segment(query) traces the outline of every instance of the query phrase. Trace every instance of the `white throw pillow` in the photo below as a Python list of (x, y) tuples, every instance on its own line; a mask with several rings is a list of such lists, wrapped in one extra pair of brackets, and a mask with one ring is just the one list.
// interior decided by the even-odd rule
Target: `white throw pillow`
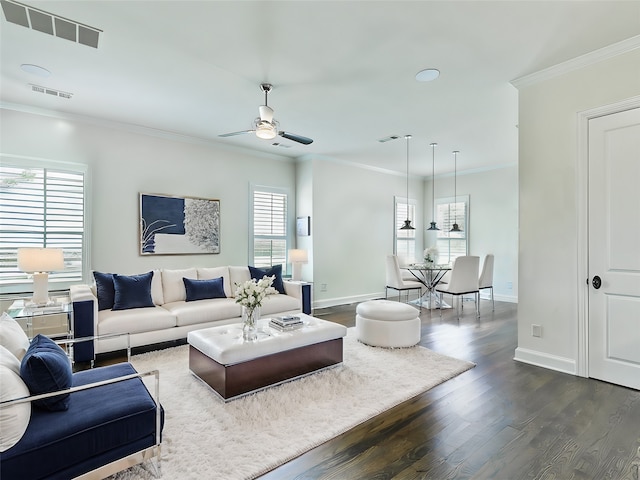
[(198, 279), (196, 268), (189, 268), (191, 269), (169, 270), (162, 269), (162, 281), (164, 301), (165, 304), (178, 301), (186, 301), (186, 292), (183, 280), (183, 278)]
[(10, 316), (5, 311), (0, 318), (0, 344), (6, 348), (19, 360), (23, 358), (30, 344), (28, 337), (20, 325)]
[[(14, 446), (22, 438), (29, 424), (31, 412), (31, 404), (28, 402), (0, 409), (0, 424), (2, 427), (0, 430), (0, 452), (4, 452)], [(5, 401), (30, 396), (29, 390), (18, 374), (14, 372), (6, 366), (0, 365), (0, 384), (2, 387), (0, 390), (0, 401)]]
[(13, 354), (7, 349), (4, 346), (0, 345), (0, 365), (7, 367), (13, 371), (20, 376), (20, 369), (21, 363), (14, 354)]
[(251, 280), (250, 272), (247, 266), (229, 266), (230, 281), (230, 285), (233, 297), (235, 297), (235, 292), (239, 285), (241, 285), (247, 281)]
[(161, 272), (160, 270), (153, 270), (153, 276), (151, 286), (151, 293), (152, 299), (155, 305), (162, 305), (165, 303), (164, 299)]

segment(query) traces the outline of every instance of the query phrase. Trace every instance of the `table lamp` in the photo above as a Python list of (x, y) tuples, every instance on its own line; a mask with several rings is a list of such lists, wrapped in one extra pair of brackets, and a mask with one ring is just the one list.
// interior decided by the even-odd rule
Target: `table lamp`
[(292, 280), (295, 281), (300, 281), (302, 276), (301, 274), (302, 268), (302, 264), (308, 263), (308, 255), (307, 250), (301, 249), (289, 249), (288, 252), (289, 261), (292, 265), (293, 269)]
[(48, 294), (48, 273), (53, 271), (64, 270), (64, 263), (63, 250), (59, 248), (18, 248), (18, 267), (21, 271), (33, 274), (33, 296), (30, 303), (37, 306), (42, 306), (51, 303)]

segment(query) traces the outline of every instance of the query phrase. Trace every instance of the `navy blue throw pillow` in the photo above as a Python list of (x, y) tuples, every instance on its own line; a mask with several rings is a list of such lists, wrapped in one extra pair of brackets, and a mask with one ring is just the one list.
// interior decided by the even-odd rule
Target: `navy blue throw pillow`
[(251, 278), (257, 280), (261, 280), (265, 276), (270, 277), (275, 276), (272, 286), (281, 294), (285, 294), (284, 284), (282, 278), (282, 265), (275, 265), (268, 269), (263, 269), (250, 266), (248, 267), (250, 272)]
[[(27, 351), (21, 362), (20, 375), (32, 395), (47, 393), (69, 388), (72, 386), (72, 374), (71, 365), (68, 357), (61, 347), (44, 335), (39, 334), (33, 338)], [(70, 400), (70, 393), (33, 401), (34, 406), (51, 411), (63, 411), (68, 409)]]
[(219, 277), (214, 279), (196, 280), (183, 277), (186, 293), (186, 302), (206, 299), (221, 298), (226, 298), (224, 291), (223, 278)]
[(145, 274), (127, 276), (114, 274), (113, 279), (115, 291), (114, 304), (112, 310), (121, 310), (148, 307), (153, 307), (154, 305), (151, 294), (151, 284), (153, 276), (153, 272), (149, 272)]
[(94, 271), (93, 273), (96, 284), (96, 292), (98, 300), (98, 310), (103, 310), (112, 309), (114, 303), (115, 291), (113, 280), (113, 274)]

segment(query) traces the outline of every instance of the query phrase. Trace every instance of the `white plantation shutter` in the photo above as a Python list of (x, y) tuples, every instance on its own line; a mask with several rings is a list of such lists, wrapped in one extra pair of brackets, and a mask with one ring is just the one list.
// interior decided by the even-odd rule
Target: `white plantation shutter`
[[(459, 256), (463, 256), (468, 255), (468, 236), (469, 214), (469, 198), (466, 194), (465, 196), (458, 196), (457, 199), (451, 198), (436, 199), (436, 212), (437, 224), (440, 229), (437, 233), (438, 263), (449, 263)], [(457, 223), (462, 232), (449, 232), (455, 223)]]
[(267, 267), (283, 264), (283, 272), (286, 267), (287, 251), (287, 208), (288, 196), (285, 192), (272, 191), (268, 189), (254, 189), (253, 194), (253, 265), (257, 267)]
[(64, 253), (65, 267), (63, 271), (49, 273), (49, 290), (66, 289), (69, 285), (83, 280), (85, 233), (85, 168), (80, 165), (76, 171), (71, 167), (58, 168), (26, 165), (22, 162), (13, 164), (3, 158), (0, 168), (0, 292), (7, 293), (27, 292), (32, 290), (32, 279), (17, 267), (17, 247), (49, 247), (62, 248)]
[(415, 227), (415, 202), (410, 199), (408, 204), (406, 198), (402, 197), (395, 197), (394, 201), (395, 205), (394, 236), (395, 255), (396, 253), (400, 265), (405, 265), (416, 262), (416, 257), (415, 246), (416, 230), (400, 230), (406, 219), (411, 220), (411, 225)]

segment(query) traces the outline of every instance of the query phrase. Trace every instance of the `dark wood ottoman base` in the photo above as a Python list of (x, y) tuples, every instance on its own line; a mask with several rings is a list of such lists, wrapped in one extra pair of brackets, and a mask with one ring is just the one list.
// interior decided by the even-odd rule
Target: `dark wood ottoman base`
[(240, 363), (228, 365), (220, 364), (191, 345), (189, 345), (189, 367), (192, 372), (207, 384), (227, 402), (237, 397), (339, 364), (343, 361), (343, 337), (331, 340), (288, 350), (260, 357)]

